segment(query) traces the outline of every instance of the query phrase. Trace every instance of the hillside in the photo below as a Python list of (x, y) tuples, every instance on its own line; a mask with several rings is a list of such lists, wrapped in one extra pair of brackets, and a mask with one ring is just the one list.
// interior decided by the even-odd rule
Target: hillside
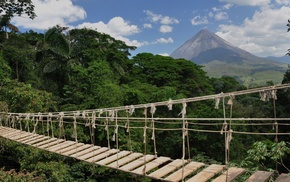
[(204, 70), (212, 77), (220, 77), (224, 75), (235, 77), (237, 80), (246, 85), (255, 84), (263, 84), (268, 81), (272, 81), (275, 83), (281, 83), (284, 74), (287, 68), (287, 64), (280, 62), (258, 57), (246, 51), (235, 46), (221, 38), (215, 34), (204, 29), (203, 29), (173, 52), (170, 56), (174, 58), (184, 58), (192, 61), (196, 63), (204, 66)]

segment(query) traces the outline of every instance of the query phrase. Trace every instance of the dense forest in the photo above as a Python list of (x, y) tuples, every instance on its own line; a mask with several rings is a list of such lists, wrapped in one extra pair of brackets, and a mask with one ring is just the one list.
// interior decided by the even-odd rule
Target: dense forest
[[(169, 99), (178, 99), (243, 90), (247, 88), (231, 77), (209, 78), (201, 66), (184, 59), (179, 59), (148, 53), (141, 53), (131, 57), (130, 52), (137, 48), (130, 46), (119, 40), (114, 39), (109, 35), (88, 29), (69, 29), (65, 27), (55, 26), (43, 33), (34, 32), (33, 30), (22, 33), (14, 26), (10, 24), (10, 19), (16, 14), (26, 13), (32, 18), (34, 17), (33, 6), (26, 6), (16, 5), (23, 8), (22, 11), (12, 12), (7, 8), (7, 16), (0, 17), (0, 108), (1, 112), (29, 113), (79, 110), (111, 107), (165, 101)], [(149, 179), (120, 172), (40, 150), (10, 141), (0, 137), (0, 181), (151, 181)], [(231, 152), (231, 165), (244, 167), (251, 171), (259, 169), (264, 170), (275, 170), (277, 162), (279, 172), (290, 172), (286, 166), (290, 166), (290, 147), (288, 142), (290, 138), (285, 136), (279, 137), (279, 142), (275, 142), (274, 136), (244, 136), (236, 135), (231, 144), (236, 149)], [(190, 147), (191, 156), (192, 160), (208, 163), (224, 163), (224, 142), (214, 135), (202, 133), (190, 136), (190, 140), (195, 144)], [(235, 100), (233, 117), (247, 117), (273, 118), (273, 102), (261, 102), (259, 95), (251, 94), (234, 99)], [(180, 134), (175, 132), (158, 133), (156, 137), (164, 142), (158, 144), (159, 155), (177, 158), (181, 156), (180, 145)], [(214, 110), (214, 102), (203, 102), (190, 107), (188, 112), (197, 117), (223, 117), (223, 110)], [(289, 90), (282, 90), (277, 93), (275, 109), (276, 117), (289, 118), (290, 98)], [(135, 151), (142, 151), (142, 142), (132, 140), (132, 146)], [(90, 143), (86, 131), (80, 132), (79, 141)], [(290, 70), (284, 74), (283, 83), (290, 83)], [(249, 128), (253, 131), (262, 132), (267, 129), (261, 126)], [(105, 139), (100, 136), (95, 138), (95, 143), (106, 144)], [(140, 131), (131, 134), (137, 139), (144, 134)], [(289, 126), (285, 125), (280, 131), (289, 131)], [(272, 85), (271, 80), (263, 85), (255, 85), (260, 86)], [(120, 140), (126, 140), (124, 135)], [(152, 150), (152, 143), (148, 147)]]

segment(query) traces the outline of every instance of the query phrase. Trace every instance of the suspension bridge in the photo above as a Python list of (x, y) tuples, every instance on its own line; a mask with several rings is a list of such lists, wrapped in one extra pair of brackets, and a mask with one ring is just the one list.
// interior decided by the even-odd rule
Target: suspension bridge
[[(279, 127), (289, 124), (290, 118), (276, 118), (275, 103), (277, 90), (290, 88), (290, 84), (278, 85), (233, 92), (216, 94), (212, 95), (144, 104), (99, 109), (61, 112), (41, 113), (0, 113), (0, 137), (1, 137), (37, 148), (94, 164), (118, 170), (137, 175), (145, 176), (153, 179), (165, 181), (176, 181), (199, 182), (207, 181), (220, 182), (228, 182), (236, 180), (242, 175), (250, 172), (245, 169), (240, 167), (233, 167), (229, 165), (230, 159), (231, 141), (233, 135), (264, 135), (278, 137), (284, 135), (290, 135), (290, 133), (285, 133), (279, 132)], [(189, 136), (195, 133), (204, 133), (224, 135), (224, 143), (225, 159), (224, 164), (208, 164), (201, 162), (191, 160), (189, 148), (190, 148)], [(235, 97), (246, 94), (259, 94), (261, 101), (273, 101), (274, 118), (232, 118), (234, 101)], [(168, 157), (156, 155), (158, 150), (156, 143), (161, 141), (156, 141), (156, 133), (162, 131), (172, 131), (179, 132), (182, 142), (180, 150), (182, 154), (181, 159), (172, 159)], [(215, 109), (221, 109), (223, 112), (223, 117), (219, 118), (204, 118), (188, 117), (191, 115), (187, 111), (190, 103), (208, 101), (213, 100)], [(246, 182), (265, 182), (271, 179), (277, 182), (290, 182), (290, 176), (285, 173), (277, 173), (266, 171), (255, 171), (247, 176)], [(139, 130), (143, 132), (142, 144), (144, 147), (143, 152), (136, 152), (132, 150), (131, 133), (132, 130)], [(272, 128), (267, 132), (258, 132), (234, 130), (232, 126), (245, 126), (247, 125), (268, 126)], [(100, 131), (100, 127), (106, 133), (108, 142), (106, 147), (98, 146), (94, 141), (96, 130)], [(91, 143), (82, 143), (78, 141), (78, 128), (85, 127), (89, 128), (89, 134), (91, 139)], [(119, 144), (119, 135), (121, 130), (125, 130), (129, 143), (127, 150), (121, 150)], [(155, 112), (158, 110), (166, 110), (170, 111), (179, 109), (177, 116), (169, 117), (160, 116)], [(67, 127), (72, 131), (71, 138), (66, 140)], [(148, 150), (147, 147), (150, 141), (153, 147), (152, 151)], [(203, 130), (199, 126), (210, 126)], [(113, 141), (114, 147), (111, 146)]]

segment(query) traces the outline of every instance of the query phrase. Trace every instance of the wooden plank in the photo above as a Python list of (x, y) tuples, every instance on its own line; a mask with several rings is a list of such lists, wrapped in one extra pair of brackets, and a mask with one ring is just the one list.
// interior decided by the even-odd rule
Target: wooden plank
[(26, 143), (40, 138), (44, 138), (46, 136), (35, 134), (33, 135), (32, 135), (29, 137), (24, 138), (16, 140), (18, 142), (22, 143)]
[(222, 171), (224, 167), (223, 165), (211, 164), (213, 165), (211, 165), (203, 170), (204, 171), (199, 172), (199, 173), (188, 180), (185, 182), (205, 182), (211, 178), (215, 175), (221, 172), (222, 172)]
[(30, 145), (40, 142), (41, 142), (50, 138), (51, 137), (44, 136), (41, 138), (37, 139), (27, 142), (25, 142), (25, 144)]
[(4, 137), (4, 135), (10, 132), (13, 132), (9, 130), (0, 130), (0, 136)]
[(148, 155), (142, 157), (123, 166), (120, 169), (124, 171), (130, 171), (152, 160), (156, 157), (153, 155), (148, 154)]
[(63, 155), (63, 153), (68, 152), (66, 151), (74, 150), (79, 147), (85, 145), (82, 143), (75, 143), (75, 144), (64, 148), (58, 151), (54, 151), (57, 153)]
[(36, 147), (41, 146), (50, 142), (57, 140), (57, 138), (50, 138), (50, 139), (43, 141), (42, 141), (38, 143), (32, 144), (32, 146)]
[(290, 177), (289, 174), (283, 173), (274, 181), (277, 182), (289, 182), (290, 181)]
[(94, 156), (99, 154), (105, 151), (110, 150), (106, 147), (103, 147), (103, 149), (99, 146), (95, 146), (95, 150), (93, 150), (93, 151), (82, 156), (77, 157), (77, 159), (82, 160), (90, 159), (90, 158), (94, 157)]
[(100, 148), (99, 146), (95, 146), (91, 145), (92, 146), (82, 151), (75, 153), (69, 156), (72, 157), (77, 158), (87, 154), (89, 153), (93, 153), (93, 151)]
[(55, 145), (59, 145), (63, 142), (65, 141), (62, 139), (57, 139), (57, 140), (47, 143), (41, 146), (39, 146), (36, 148), (45, 149)]
[(74, 157), (80, 160), (88, 159), (89, 158), (97, 154), (99, 152), (95, 152), (102, 147), (98, 146), (93, 146), (85, 150), (80, 152), (70, 156), (73, 157)]
[(146, 163), (146, 165), (143, 165), (132, 171), (134, 173), (143, 175), (142, 174), (145, 172), (146, 173), (151, 170), (158, 167), (159, 166), (164, 163), (170, 160), (170, 158), (168, 157), (159, 157), (150, 162)]
[(136, 159), (137, 158), (142, 156), (144, 154), (138, 153), (133, 153), (128, 156), (123, 157), (125, 158), (119, 159), (119, 160), (112, 163), (108, 165), (108, 167), (115, 168), (117, 168), (130, 162)]
[(92, 146), (93, 145), (88, 144), (84, 144), (86, 145), (83, 145), (79, 147), (73, 149), (62, 153), (62, 155), (69, 156), (73, 154), (77, 153), (88, 148)]
[(96, 162), (104, 158), (113, 154), (117, 153), (119, 151), (116, 149), (112, 149), (108, 150), (110, 149), (106, 147), (103, 147), (93, 153), (97, 154), (93, 157), (85, 160), (85, 161), (90, 162)]
[(47, 150), (51, 152), (55, 152), (59, 150), (63, 149), (74, 144), (76, 144), (76, 142), (70, 141), (66, 141), (61, 144), (61, 145), (49, 147)]
[(24, 132), (26, 133), (18, 134), (15, 136), (6, 137), (8, 138), (15, 141), (23, 143), (20, 141), (25, 140), (29, 138), (37, 136), (35, 135), (37, 134), (28, 133)]
[(24, 132), (18, 133), (12, 132), (14, 133), (10, 133), (10, 134), (3, 137), (16, 141), (18, 139), (30, 137), (30, 136), (33, 134)]
[(191, 162), (185, 166), (177, 171), (173, 173), (167, 177), (166, 176), (165, 180), (172, 181), (181, 181), (183, 176), (183, 179), (187, 176), (191, 174), (197, 170), (198, 169), (206, 165), (204, 163), (196, 162)]
[(117, 160), (119, 160), (124, 157), (132, 153), (129, 151), (120, 151), (120, 152), (116, 154), (106, 158), (97, 162), (96, 163), (96, 164), (101, 165), (105, 165)]
[(14, 130), (15, 131), (10, 131), (2, 135), (3, 137), (11, 139), (14, 137), (23, 135), (24, 136), (30, 135), (32, 133), (29, 133), (17, 130), (16, 131)]
[(270, 177), (274, 174), (272, 172), (262, 171), (257, 171), (251, 175), (246, 181), (247, 182), (264, 182), (269, 181)]
[(230, 167), (228, 170), (223, 172), (222, 174), (212, 181), (213, 182), (222, 182), (226, 181), (230, 182), (237, 178), (240, 175), (245, 172), (245, 169), (244, 168)]
[(16, 131), (11, 128), (8, 128), (4, 127), (6, 128), (3, 127), (1, 128), (0, 129), (1, 135), (5, 133), (11, 132), (12, 131)]
[[(159, 169), (149, 174), (148, 176), (151, 177), (158, 179), (159, 179), (174, 171), (180, 167), (181, 166), (182, 166), (183, 161), (181, 159), (177, 159)], [(186, 164), (186, 161), (185, 162)]]

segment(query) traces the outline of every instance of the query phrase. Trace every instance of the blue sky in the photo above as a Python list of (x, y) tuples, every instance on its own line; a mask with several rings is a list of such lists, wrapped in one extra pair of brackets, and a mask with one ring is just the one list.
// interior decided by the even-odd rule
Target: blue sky
[(25, 17), (16, 17), (12, 19), (12, 23), (19, 27), (21, 31), (31, 30), (44, 32), (49, 28), (56, 25), (67, 26), (71, 28), (90, 28), (110, 35), (115, 38), (123, 41), (130, 45), (137, 46), (137, 49), (131, 54), (134, 55), (140, 52), (149, 52), (155, 54), (169, 55), (186, 41), (192, 37), (200, 30), (204, 28), (215, 33), (229, 42), (258, 56), (284, 56), (290, 46), (290, 32), (287, 34), (287, 20), (290, 19), (290, 0), (121, 0), (32, 0), (35, 6), (35, 11), (38, 17), (33, 20)]

